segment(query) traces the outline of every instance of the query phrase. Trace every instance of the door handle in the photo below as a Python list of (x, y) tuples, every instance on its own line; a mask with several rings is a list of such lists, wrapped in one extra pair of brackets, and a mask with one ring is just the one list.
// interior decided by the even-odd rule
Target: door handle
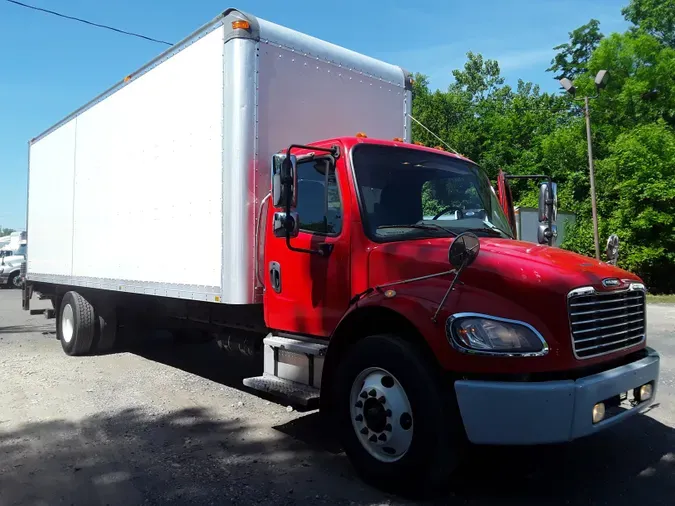
[(271, 284), (275, 292), (280, 293), (281, 291), (281, 270), (279, 262), (271, 261), (269, 264), (269, 268)]

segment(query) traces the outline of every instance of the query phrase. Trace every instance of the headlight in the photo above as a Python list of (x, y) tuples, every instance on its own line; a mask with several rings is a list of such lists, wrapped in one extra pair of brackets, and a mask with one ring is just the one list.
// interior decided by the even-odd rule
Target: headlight
[(446, 335), (455, 347), (464, 352), (498, 355), (533, 355), (537, 356), (544, 355), (548, 352), (548, 346), (539, 332), (527, 323), (484, 315), (468, 313), (460, 313), (450, 317), (446, 324)]

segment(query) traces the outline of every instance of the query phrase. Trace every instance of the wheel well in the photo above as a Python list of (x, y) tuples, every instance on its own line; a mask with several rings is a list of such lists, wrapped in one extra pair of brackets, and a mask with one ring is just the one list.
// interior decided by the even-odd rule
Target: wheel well
[(420, 332), (406, 317), (395, 311), (384, 307), (366, 307), (354, 311), (343, 320), (331, 337), (329, 346), (322, 374), (321, 393), (321, 409), (328, 413), (330, 409), (330, 393), (332, 389), (332, 382), (333, 373), (340, 361), (350, 347), (360, 340), (371, 335), (382, 334), (394, 334), (414, 345), (428, 361), (430, 365), (440, 368), (438, 361)]

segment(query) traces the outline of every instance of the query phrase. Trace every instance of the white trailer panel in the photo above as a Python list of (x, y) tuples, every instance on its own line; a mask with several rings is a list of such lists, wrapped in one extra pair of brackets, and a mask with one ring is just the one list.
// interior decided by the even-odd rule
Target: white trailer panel
[(28, 235), (30, 239), (30, 255), (27, 255), (27, 272), (43, 275), (70, 276), (72, 271), (73, 201), (74, 195), (73, 191), (76, 125), (77, 118), (73, 118), (30, 147), (30, 157), (28, 213)]
[[(27, 278), (33, 280), (235, 304), (247, 304), (261, 301), (255, 271), (257, 216), (270, 184), (270, 156), (292, 143), (305, 143), (364, 131), (372, 137), (409, 139), (410, 81), (402, 69), (231, 9), (32, 141), (29, 174), (29, 234), (31, 238)], [(188, 252), (184, 259), (177, 256), (171, 240), (179, 232), (198, 237), (196, 252)], [(233, 29), (232, 20), (249, 20), (250, 30)]]
[[(77, 119), (77, 145), (74, 211), (73, 276), (129, 280), (174, 285), (191, 285), (219, 288), (221, 281), (222, 201), (222, 113), (223, 104), (222, 31), (214, 31), (80, 115)], [(177, 262), (169, 239), (179, 231), (188, 232), (198, 237), (198, 252), (187, 253), (199, 257), (199, 262)], [(123, 246), (112, 241), (112, 237), (124, 237)]]

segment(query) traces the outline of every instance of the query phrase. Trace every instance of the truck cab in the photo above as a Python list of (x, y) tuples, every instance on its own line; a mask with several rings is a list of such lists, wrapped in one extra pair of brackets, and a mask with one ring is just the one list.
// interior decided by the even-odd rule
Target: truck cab
[[(646, 346), (645, 286), (637, 276), (611, 265), (558, 248), (517, 241), (484, 170), (463, 156), (399, 141), (369, 139), (363, 135), (324, 141), (280, 153), (272, 164), (272, 190), (264, 234), (265, 322), (278, 335), (328, 339), (327, 354), (309, 370), (320, 368), (319, 385), (314, 373), (298, 376), (296, 370), (285, 379), (321, 388), (322, 408), (333, 415), (349, 456), (362, 474), (378, 483), (432, 483), (436, 467), (452, 467), (466, 441), (478, 444), (538, 444), (568, 441), (592, 434), (637, 413), (653, 403), (659, 371), (659, 354)], [(267, 342), (277, 352), (265, 354), (267, 377), (284, 377), (284, 363), (294, 363), (292, 342)], [(307, 349), (297, 352), (298, 357), (313, 354)]]

